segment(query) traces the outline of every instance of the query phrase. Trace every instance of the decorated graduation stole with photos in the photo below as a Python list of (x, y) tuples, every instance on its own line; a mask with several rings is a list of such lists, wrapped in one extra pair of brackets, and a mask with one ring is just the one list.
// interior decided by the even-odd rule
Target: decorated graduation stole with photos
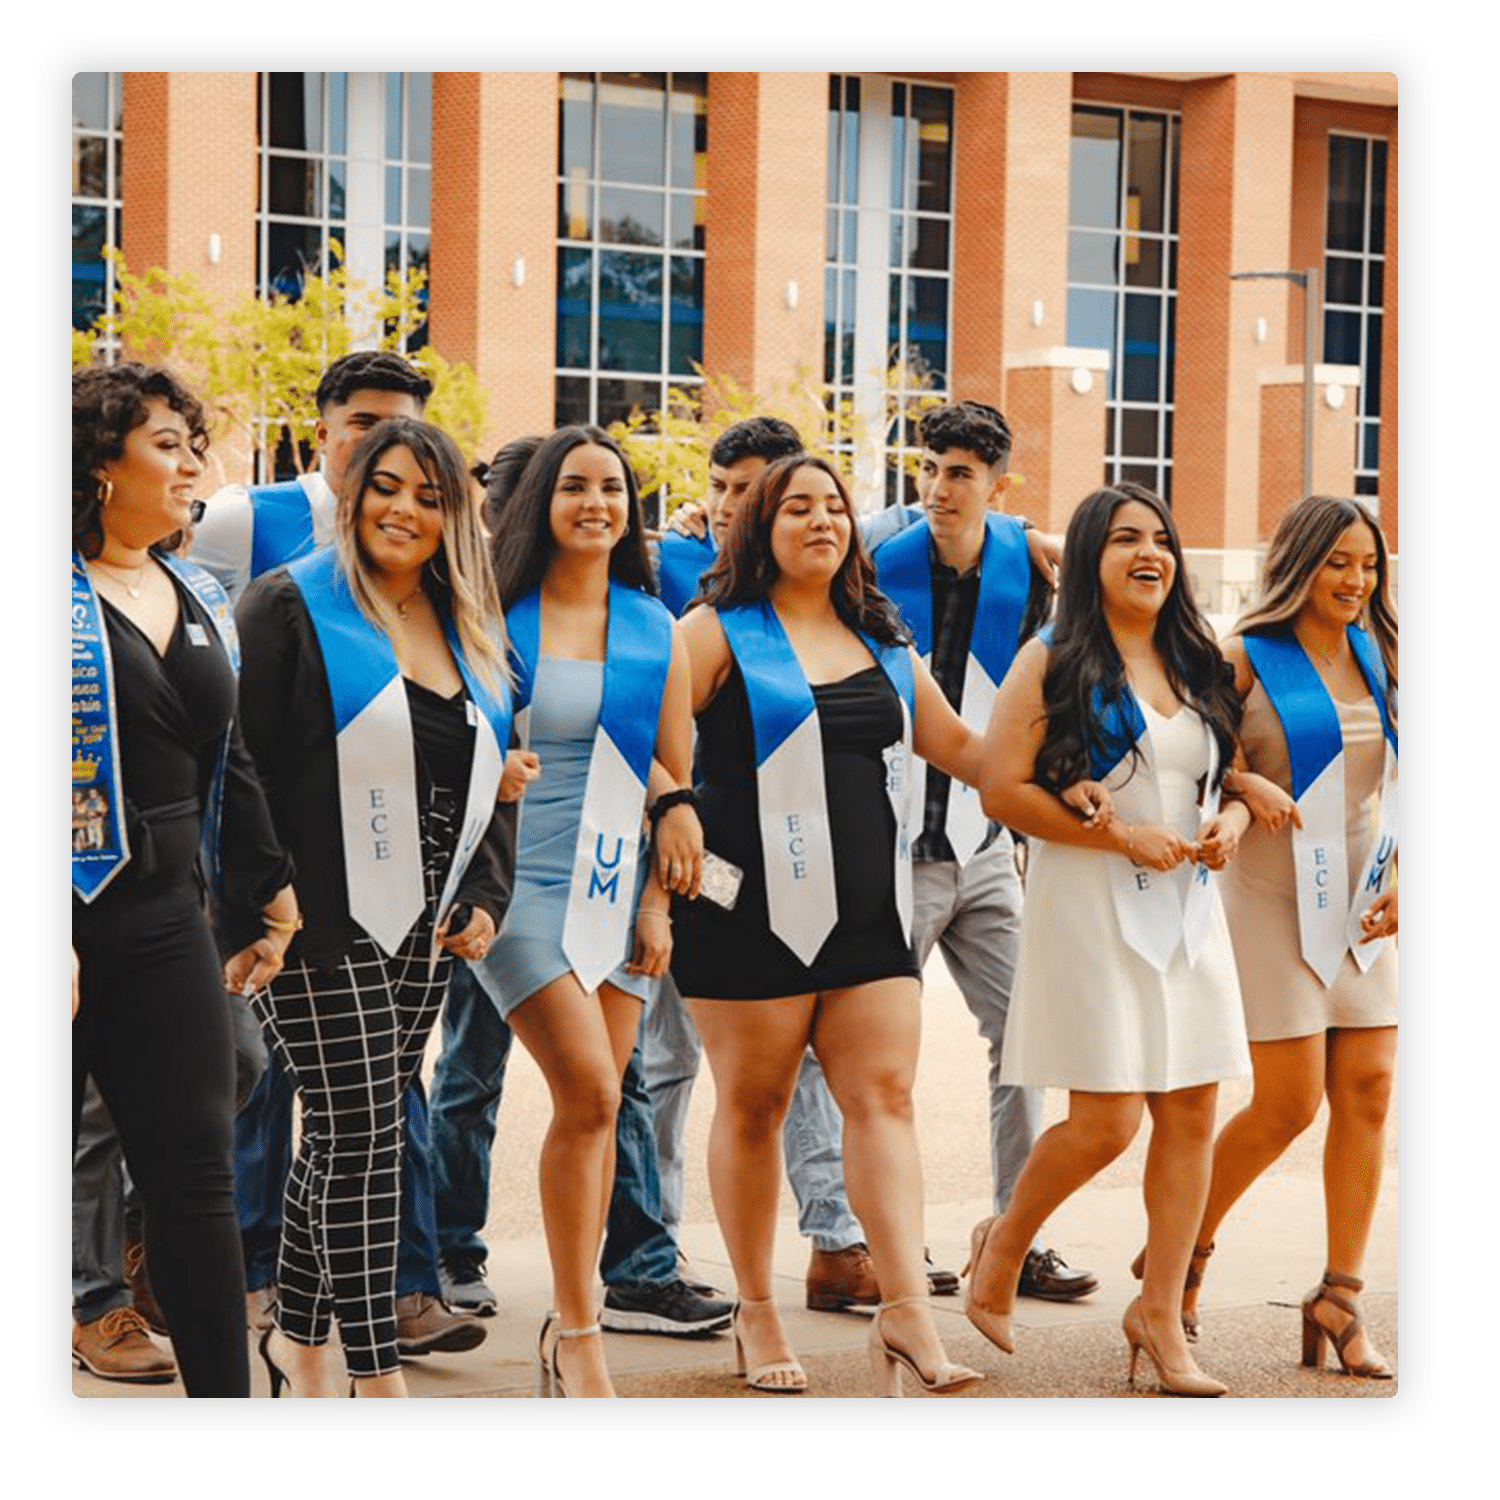
[[(100, 603), (82, 558), (75, 550), (72, 560), (72, 734), (73, 890), (83, 902), (92, 902), (131, 859), (125, 812), (125, 794), (120, 766), (118, 724), (109, 641)], [(240, 664), (237, 632), (227, 596), (221, 585), (206, 571), (171, 554), (151, 554), (194, 596), (208, 615), (236, 674)], [(229, 735), (227, 726), (219, 738), (208, 796), (201, 816), (203, 873), (216, 897), (222, 890), (220, 835)], [(188, 620), (184, 628), (202, 635), (201, 627)]]
[[(1159, 973), (1165, 973), (1180, 946), (1190, 966), (1198, 960), (1211, 920), (1218, 873), (1197, 862), (1162, 872), (1136, 863), (1123, 853), (1106, 852), (1111, 894), (1124, 942)], [(1165, 823), (1151, 732), (1136, 696), (1127, 682), (1121, 697), (1106, 707), (1101, 688), (1095, 686), (1092, 702), (1093, 718), (1102, 732), (1103, 746), (1091, 747), (1090, 776), (1108, 787), (1117, 819), (1160, 826)], [(1194, 714), (1205, 740), (1205, 794), (1200, 813), (1200, 824), (1217, 814), (1221, 791), (1216, 784), (1219, 759), (1218, 743), (1207, 722), (1187, 703), (1178, 711)], [(1049, 624), (1038, 634), (1051, 647), (1054, 627)]]
[[(1386, 705), (1387, 678), (1378, 649), (1366, 631), (1352, 625), (1347, 628), (1350, 646), (1380, 713), (1386, 741), (1378, 829), (1368, 852), (1346, 849), (1344, 746), (1337, 708), (1311, 660), (1291, 631), (1244, 634), (1241, 638), (1251, 664), (1280, 721), (1290, 757), (1293, 796), (1304, 826), (1291, 828), (1302, 956), (1326, 987), (1337, 976), (1346, 948), (1362, 971), (1368, 971), (1390, 939), (1361, 944), (1361, 916), (1391, 885), (1397, 845), (1397, 736)], [(1363, 859), (1352, 901), (1348, 898), (1350, 861)]]
[[(425, 905), (414, 739), (405, 687), (389, 637), (362, 613), (330, 547), (290, 563), (288, 572), (303, 596), (322, 654), (333, 711), (348, 902), (351, 916), (388, 955), (397, 953)], [(443, 620), (454, 660), (469, 696), (468, 718), (475, 731), (463, 824), (439, 904), (435, 926), (441, 926), (458, 885), (493, 814), (510, 727), (511, 703), (507, 688), (496, 697), (482, 686), (465, 660), (451, 622)]]
[(273, 568), (308, 554), (316, 547), (315, 510), (331, 523), (336, 501), (320, 469), (313, 470), (290, 482), (251, 489), (251, 532), (249, 554), (249, 577), (253, 579)]
[(658, 550), (658, 571), (662, 602), (675, 618), (680, 618), (688, 602), (698, 594), (701, 578), (715, 562), (718, 553), (710, 531), (703, 539), (669, 531), (662, 536)]
[[(562, 939), (563, 951), (584, 990), (591, 991), (617, 968), (627, 954), (648, 776), (655, 749), (659, 717), (671, 659), (673, 619), (661, 602), (643, 591), (610, 582), (602, 699), (587, 778)], [(517, 601), (506, 615), (511, 644), (518, 665), (517, 726), (525, 742), (540, 645), (540, 595), (536, 591)]]
[[(986, 519), (986, 532), (981, 554), (979, 592), (959, 709), (960, 717), (975, 733), (984, 733), (996, 693), (1016, 653), (1030, 585), (1031, 563), (1023, 526), (1016, 518), (990, 513)], [(873, 555), (880, 589), (896, 604), (906, 625), (912, 631), (918, 655), (930, 666), (933, 647), (932, 584), (929, 528), (924, 518), (877, 547)], [(945, 831), (959, 864), (966, 863), (980, 847), (990, 826), (976, 789), (954, 779), (949, 788)], [(919, 830), (925, 790), (925, 775), (914, 774), (911, 779)], [(914, 766), (919, 774), (926, 765), (918, 759)]]
[[(754, 733), (760, 827), (770, 928), (804, 965), (811, 966), (837, 922), (838, 912), (821, 736), (814, 695), (772, 604), (761, 601), (719, 610), (719, 618), (745, 683)], [(861, 633), (861, 638), (894, 687), (902, 704), (902, 738), (886, 750), (887, 791), (897, 828), (893, 852), (897, 906), (904, 938), (910, 939), (912, 913), (910, 792), (915, 684), (911, 658), (905, 646), (883, 646)]]

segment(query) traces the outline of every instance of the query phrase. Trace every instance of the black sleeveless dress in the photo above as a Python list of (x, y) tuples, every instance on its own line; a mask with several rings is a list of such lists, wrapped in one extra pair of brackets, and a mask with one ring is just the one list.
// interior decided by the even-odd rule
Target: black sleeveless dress
[(770, 931), (760, 836), (752, 724), (744, 681), (737, 662), (722, 688), (697, 719), (697, 795), (706, 848), (744, 870), (744, 878), (735, 908), (730, 912), (704, 899), (673, 898), (673, 976), (683, 996), (716, 999), (767, 999), (845, 987), (893, 976), (921, 977), (911, 945), (903, 938), (895, 900), (894, 817), (887, 795), (884, 750), (901, 737), (901, 702), (883, 670), (875, 665), (834, 683), (812, 686), (820, 723), (839, 919), (810, 967)]

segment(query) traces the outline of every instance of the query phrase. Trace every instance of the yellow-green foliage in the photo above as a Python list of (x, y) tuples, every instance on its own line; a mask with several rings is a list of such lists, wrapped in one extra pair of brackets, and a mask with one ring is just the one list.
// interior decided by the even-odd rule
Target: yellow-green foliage
[[(633, 410), (627, 419), (611, 424), (609, 431), (623, 445), (644, 496), (660, 491), (664, 516), (685, 501), (702, 501), (708, 488), (708, 455), (716, 439), (733, 423), (754, 416), (774, 416), (790, 422), (802, 436), (808, 451), (829, 458), (848, 473), (850, 452), (857, 452), (871, 440), (870, 426), (857, 415), (849, 398), (832, 403), (825, 387), (807, 379), (804, 372), (762, 393), (749, 390), (726, 375), (710, 376), (694, 365), (703, 380), (702, 386), (669, 387), (666, 406), (660, 411)], [(903, 404), (909, 417), (941, 404), (944, 397), (927, 394), (900, 396), (899, 391), (919, 383), (898, 364), (886, 374), (885, 429), (890, 434)], [(915, 473), (915, 457), (905, 459), (908, 472)]]
[[(421, 321), (425, 270), (389, 274), (384, 289), (371, 289), (337, 265), (326, 276), (306, 275), (298, 301), (276, 294), (264, 300), (247, 294), (225, 305), (212, 300), (190, 274), (169, 274), (154, 268), (141, 275), (130, 272), (117, 250), (105, 248), (116, 267), (116, 300), (87, 334), (73, 331), (73, 364), (91, 363), (107, 342), (117, 342), (128, 357), (167, 365), (204, 402), (212, 418), (211, 460), (219, 469), (243, 471), (257, 448), (262, 452), (264, 473), (284, 431), (296, 444), (312, 439), (317, 416), (313, 395), (326, 365), (357, 347), (397, 348)], [(435, 383), (426, 416), (453, 436), (469, 462), (477, 458), (485, 407), (475, 374), (468, 366), (451, 362), (429, 345), (410, 357)]]

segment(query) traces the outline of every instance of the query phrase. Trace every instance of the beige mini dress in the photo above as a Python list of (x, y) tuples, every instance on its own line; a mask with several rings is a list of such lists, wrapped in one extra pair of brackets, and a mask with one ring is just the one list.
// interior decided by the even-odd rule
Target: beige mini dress
[[(1237, 962), (1248, 1036), (1254, 1042), (1310, 1036), (1329, 1029), (1391, 1026), (1397, 1021), (1397, 946), (1390, 940), (1368, 972), (1361, 971), (1348, 950), (1332, 983), (1326, 988), (1302, 958), (1290, 825), (1274, 833), (1253, 822), (1226, 871), (1221, 891)], [(1377, 830), (1384, 761), (1384, 738), (1379, 710), (1372, 696), (1351, 703), (1333, 699), (1343, 735), (1345, 766), (1345, 825), (1351, 899)], [(1258, 679), (1245, 701), (1240, 740), (1250, 769), (1291, 792), (1291, 764), (1280, 719)]]

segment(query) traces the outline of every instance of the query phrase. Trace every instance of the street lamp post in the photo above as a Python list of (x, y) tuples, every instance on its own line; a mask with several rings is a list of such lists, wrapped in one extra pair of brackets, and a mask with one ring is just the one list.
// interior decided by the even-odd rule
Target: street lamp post
[(1309, 267), (1304, 270), (1258, 271), (1231, 273), (1230, 280), (1280, 279), (1292, 282), (1304, 290), (1303, 408), (1302, 499), (1312, 494), (1314, 387), (1314, 369), (1316, 357), (1316, 331), (1321, 312), (1320, 301), (1319, 268)]

